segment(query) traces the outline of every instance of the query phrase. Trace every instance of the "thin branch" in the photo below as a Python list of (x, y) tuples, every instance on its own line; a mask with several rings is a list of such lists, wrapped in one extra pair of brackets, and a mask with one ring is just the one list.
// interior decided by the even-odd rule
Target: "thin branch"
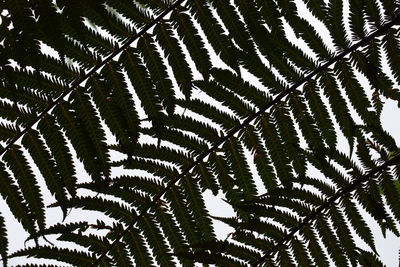
[(211, 147), (200, 154), (199, 155), (194, 162), (184, 169), (179, 175), (172, 179), (164, 189), (156, 195), (152, 201), (144, 207), (144, 208), (138, 215), (120, 234), (93, 263), (92, 266), (99, 264), (101, 260), (132, 228), (157, 202), (160, 198), (182, 178), (188, 174), (195, 166), (201, 162), (221, 145), (239, 131), (245, 127), (256, 118), (266, 112), (269, 108), (278, 103), (284, 98), (292, 92), (298, 89), (302, 84), (307, 82), (319, 73), (328, 69), (333, 64), (360, 47), (366, 44), (373, 39), (381, 35), (393, 26), (400, 21), (400, 16), (398, 16), (384, 25), (379, 29), (342, 52), (307, 75), (302, 79), (294, 84), (289, 88), (283, 91), (257, 112), (247, 118), (241, 123), (228, 132), (226, 136), (223, 137)]
[(166, 9), (157, 17), (144, 27), (144, 28), (127, 40), (127, 42), (113, 52), (103, 60), (97, 64), (89, 71), (84, 75), (72, 83), (68, 89), (63, 92), (60, 96), (49, 104), (46, 109), (43, 110), (33, 122), (29, 123), (23, 131), (22, 131), (13, 138), (11, 140), (0, 152), (0, 157), (23, 136), (38, 122), (46, 115), (68, 95), (87, 79), (94, 74), (101, 68), (107, 64), (115, 57), (131, 45), (135, 41), (159, 22), (167, 15), (173, 10), (179, 6), (185, 0), (178, 0)]
[(330, 207), (337, 200), (356, 189), (359, 185), (367, 181), (374, 176), (388, 167), (392, 165), (397, 161), (400, 160), (400, 154), (399, 154), (372, 170), (366, 174), (356, 179), (354, 182), (340, 190), (334, 195), (330, 198), (313, 212), (304, 219), (298, 226), (294, 228), (284, 237), (275, 245), (263, 256), (252, 265), (254, 267), (258, 266), (264, 262), (278, 250), (280, 246), (293, 237), (296, 233), (322, 213), (325, 209)]

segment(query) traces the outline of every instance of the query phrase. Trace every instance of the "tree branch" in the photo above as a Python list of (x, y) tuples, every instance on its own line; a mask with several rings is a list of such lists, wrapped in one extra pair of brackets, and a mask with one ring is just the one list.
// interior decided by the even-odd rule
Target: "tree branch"
[[(221, 145), (239, 131), (245, 127), (256, 118), (261, 115), (274, 105), (280, 102), (284, 98), (292, 92), (298, 89), (302, 84), (307, 82), (319, 73), (328, 69), (331, 65), (340, 60), (350, 53), (354, 51), (385, 32), (400, 21), (400, 16), (397, 16), (389, 22), (385, 24), (379, 29), (342, 52), (337, 55), (327, 62), (323, 64), (307, 75), (302, 79), (294, 84), (289, 88), (283, 91), (257, 112), (247, 118), (240, 124), (229, 131), (227, 135), (223, 137), (211, 147), (200, 154), (199, 155), (194, 162), (184, 169), (179, 175), (172, 179), (162, 191), (156, 195), (150, 203), (146, 206), (143, 209), (138, 215), (120, 234), (93, 263), (92, 266), (96, 266), (107, 253), (121, 240), (123, 236), (129, 232), (136, 223), (138, 221), (156, 204), (158, 200), (182, 178), (188, 174), (195, 166), (201, 162)], [(390, 162), (394, 162), (391, 159)]]

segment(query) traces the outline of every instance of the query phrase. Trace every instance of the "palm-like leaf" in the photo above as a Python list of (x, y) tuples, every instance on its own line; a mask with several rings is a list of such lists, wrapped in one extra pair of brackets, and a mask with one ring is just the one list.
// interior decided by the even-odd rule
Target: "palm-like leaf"
[[(382, 98), (400, 101), (399, 74), (398, 1), (304, 1), (305, 7), (330, 34), (330, 38), (322, 38), (313, 23), (299, 15), (299, 1), (219, 0), (169, 1), (165, 0), (43, 1), (0, 1), (1, 17), (0, 95), (0, 141), (2, 146), (0, 165), (0, 193), (15, 218), (36, 243), (16, 252), (9, 252), (5, 225), (0, 214), (0, 253), (4, 263), (15, 257), (31, 257), (51, 259), (79, 266), (172, 266), (178, 263), (184, 266), (192, 266), (197, 262), (222, 266), (272, 265), (287, 266), (326, 266), (330, 260), (337, 266), (380, 265), (369, 225), (360, 216), (360, 207), (366, 210), (381, 228), (399, 235), (397, 226), (400, 219), (398, 181), (400, 174), (399, 155), (396, 141), (381, 126)], [(59, 208), (68, 219), (68, 210), (94, 212), (106, 221), (49, 224), (49, 208)], [(228, 218), (210, 216), (203, 193), (207, 190), (223, 196), (236, 213)], [(233, 227), (235, 231), (224, 240), (218, 240), (212, 220), (218, 220)], [(336, 149), (341, 134), (350, 145), (350, 154)], [(288, 26), (305, 46), (300, 48), (288, 35)], [(369, 246), (369, 250), (360, 249), (351, 230)], [(42, 196), (48, 190), (54, 203), (47, 208)], [(359, 83), (358, 74), (365, 75), (372, 89)], [(57, 245), (43, 245), (47, 237), (57, 240)], [(56, 246), (64, 242), (72, 242), (72, 250)], [(319, 178), (309, 173), (313, 167), (320, 172)], [(257, 82), (248, 81), (246, 72), (257, 78)], [(43, 48), (44, 44), (54, 50), (51, 56)], [(351, 11), (348, 18), (342, 15), (347, 7)], [(116, 170), (122, 170), (124, 175), (115, 175)], [(384, 67), (383, 60), (388, 62), (389, 69)]]

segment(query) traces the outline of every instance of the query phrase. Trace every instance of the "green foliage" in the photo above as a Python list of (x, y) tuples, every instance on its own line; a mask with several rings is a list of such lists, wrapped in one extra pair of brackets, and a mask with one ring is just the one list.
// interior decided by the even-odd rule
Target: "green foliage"
[(3, 261), (6, 266), (7, 264), (8, 242), (7, 238), (6, 229), (4, 218), (3, 216), (0, 216), (0, 246), (1, 256)]
[[(328, 266), (331, 262), (337, 266), (382, 266), (370, 224), (361, 214), (368, 212), (385, 237), (387, 230), (399, 236), (400, 208), (400, 153), (394, 137), (383, 128), (380, 118), (386, 100), (400, 102), (399, 3), (393, 0), (345, 1), (300, 0), (320, 25), (301, 14), (297, 1), (227, 0), (150, 0), (54, 1), (0, 0), (0, 195), (14, 218), (4, 218), (7, 212), (0, 213), (0, 253), (3, 265), (14, 264), (14, 257), (30, 266), (29, 258), (47, 259), (78, 266), (193, 266), (197, 263), (219, 266)], [(11, 251), (10, 221), (15, 219), (35, 242), (17, 251)], [(206, 196), (209, 192), (223, 200), (235, 211), (229, 218), (212, 214)], [(218, 222), (234, 228), (231, 233), (221, 238), (215, 228)], [(55, 224), (49, 209), (60, 209), (63, 217)], [(328, 29), (330, 38), (321, 37), (319, 27)], [(341, 136), (346, 138), (350, 149), (342, 149)], [(362, 249), (358, 240), (364, 241), (368, 248)], [(85, 213), (76, 221), (75, 212)]]

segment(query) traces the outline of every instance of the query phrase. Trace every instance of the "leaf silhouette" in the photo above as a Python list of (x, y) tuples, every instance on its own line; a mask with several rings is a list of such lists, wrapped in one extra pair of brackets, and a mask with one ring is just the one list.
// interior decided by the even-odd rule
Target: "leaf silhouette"
[[(0, 192), (13, 218), (0, 213), (0, 253), (3, 265), (12, 264), (15, 257), (30, 266), (29, 257), (81, 266), (193, 266), (197, 263), (220, 266), (382, 266), (369, 221), (362, 219), (361, 213), (366, 211), (379, 226), (384, 237), (388, 230), (398, 237), (400, 156), (393, 134), (385, 130), (380, 119), (385, 101), (389, 99), (400, 103), (399, 84), (399, 2), (392, 0), (361, 1), (257, 0), (155, 0), (49, 1), (14, 0), (1, 2), (0, 47)], [(28, 234), (27, 246), (12, 252), (9, 220), (16, 220)], [(205, 197), (209, 193), (225, 201), (233, 210), (233, 216), (225, 217), (212, 214)], [(217, 221), (234, 229), (223, 239), (216, 230)], [(57, 224), (51, 214), (55, 210), (63, 212)], [(349, 150), (341, 142), (342, 135), (348, 144)], [(75, 212), (83, 215), (74, 222)], [(368, 248), (359, 245), (360, 238)], [(309, 16), (301, 15), (301, 7)]]

